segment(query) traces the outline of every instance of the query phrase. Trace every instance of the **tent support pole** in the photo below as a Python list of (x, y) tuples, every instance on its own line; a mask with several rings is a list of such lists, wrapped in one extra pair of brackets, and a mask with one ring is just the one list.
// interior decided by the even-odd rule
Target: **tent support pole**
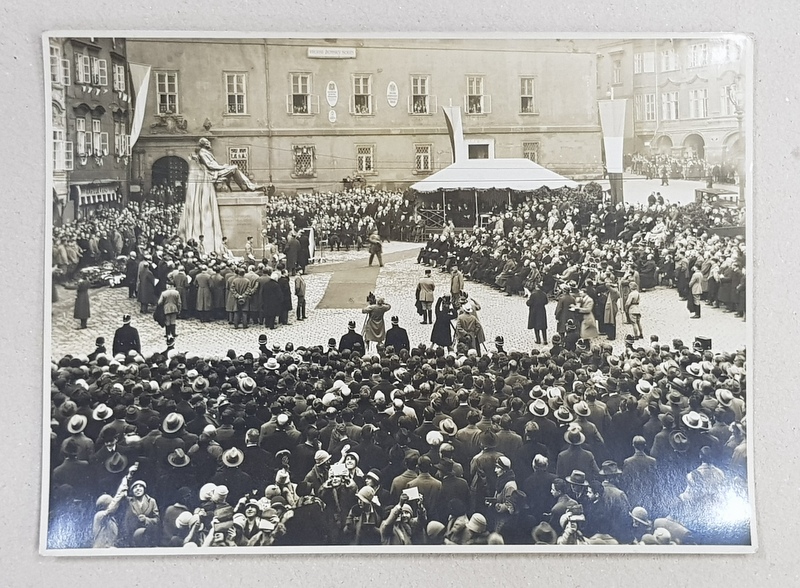
[(511, 191), (509, 188), (508, 193), (508, 203), (510, 207), (512, 204), (511, 195)]
[(446, 190), (442, 189), (442, 212), (443, 226), (446, 226), (446, 206), (445, 191)]
[(474, 190), (475, 206), (475, 221), (474, 225), (479, 227), (479, 216), (478, 199), (478, 195), (477, 190)]

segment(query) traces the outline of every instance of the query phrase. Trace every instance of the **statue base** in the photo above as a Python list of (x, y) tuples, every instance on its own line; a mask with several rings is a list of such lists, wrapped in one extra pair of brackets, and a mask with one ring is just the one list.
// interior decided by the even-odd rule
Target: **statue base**
[(262, 249), (261, 231), (264, 226), (266, 212), (265, 206), (269, 198), (261, 192), (217, 192), (217, 202), (223, 234), (227, 239), (228, 246), (235, 255), (243, 255), (247, 238), (252, 235), (254, 250), (259, 253)]

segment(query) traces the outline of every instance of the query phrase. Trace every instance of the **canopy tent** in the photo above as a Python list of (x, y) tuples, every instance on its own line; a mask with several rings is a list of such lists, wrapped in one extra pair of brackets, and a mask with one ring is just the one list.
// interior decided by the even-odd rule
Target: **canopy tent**
[(542, 187), (557, 188), (564, 186), (577, 188), (578, 184), (526, 158), (502, 158), (498, 159), (471, 159), (453, 164), (412, 185), (411, 189), (421, 193), (436, 192), (440, 190), (506, 190), (532, 192)]

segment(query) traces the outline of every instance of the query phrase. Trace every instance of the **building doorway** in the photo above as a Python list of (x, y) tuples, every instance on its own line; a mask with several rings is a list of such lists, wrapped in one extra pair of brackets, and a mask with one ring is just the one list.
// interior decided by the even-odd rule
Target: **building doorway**
[(689, 158), (704, 159), (705, 155), (704, 147), (705, 148), (704, 138), (698, 134), (689, 134), (684, 141), (684, 155)]
[(660, 155), (669, 156), (673, 155), (672, 154), (673, 143), (669, 136), (663, 135), (653, 142), (654, 150), (655, 154)]
[(150, 195), (150, 199), (160, 201), (185, 201), (185, 195), (186, 185), (188, 178), (188, 164), (183, 158), (175, 156), (167, 156), (159, 159), (153, 164), (152, 171), (152, 177)]

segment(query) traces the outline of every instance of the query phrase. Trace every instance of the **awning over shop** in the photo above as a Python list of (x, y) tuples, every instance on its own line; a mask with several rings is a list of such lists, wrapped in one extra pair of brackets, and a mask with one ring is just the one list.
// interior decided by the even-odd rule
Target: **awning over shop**
[(80, 206), (109, 202), (115, 202), (119, 199), (118, 186), (118, 182), (98, 185), (73, 185), (72, 188), (74, 197)]
[(411, 189), (424, 193), (445, 190), (508, 190), (524, 192), (530, 192), (545, 186), (555, 189), (564, 186), (575, 188), (579, 187), (577, 183), (525, 158), (500, 158), (498, 159), (471, 159), (455, 163), (412, 185)]

